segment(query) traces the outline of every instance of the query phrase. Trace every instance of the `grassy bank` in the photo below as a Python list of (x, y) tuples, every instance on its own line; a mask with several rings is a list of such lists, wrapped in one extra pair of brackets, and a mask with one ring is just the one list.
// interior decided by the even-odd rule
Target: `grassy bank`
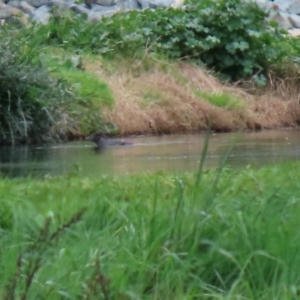
[(114, 135), (175, 133), (205, 130), (210, 122), (213, 130), (226, 131), (241, 129), (253, 129), (295, 126), (300, 123), (299, 96), (299, 39), (292, 39), (274, 23), (267, 23), (265, 14), (255, 4), (237, 0), (223, 1), (215, 0), (199, 1), (187, 0), (182, 9), (163, 8), (114, 14), (95, 23), (89, 22), (86, 17), (72, 12), (61, 12), (54, 8), (49, 23), (44, 25), (33, 23), (21, 28), (16, 24), (8, 24), (2, 27), (0, 32), (1, 80), (0, 144), (8, 144), (56, 142), (79, 138), (90, 133), (99, 131)]
[(192, 173), (178, 175), (160, 173), (126, 177), (93, 179), (70, 175), (62, 178), (0, 180), (0, 299), (194, 299), (298, 299), (300, 285), (299, 268), (299, 216), (300, 212), (299, 183), (300, 163), (290, 163), (281, 165), (241, 171), (224, 170), (221, 174), (217, 171), (204, 172), (200, 177)]

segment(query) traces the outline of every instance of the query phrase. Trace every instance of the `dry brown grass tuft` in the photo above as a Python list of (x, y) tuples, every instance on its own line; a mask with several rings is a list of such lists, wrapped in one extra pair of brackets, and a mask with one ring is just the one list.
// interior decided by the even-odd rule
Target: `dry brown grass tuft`
[[(106, 71), (101, 65), (86, 61), (84, 66), (86, 70), (99, 76), (109, 84), (114, 94), (115, 100), (115, 105), (113, 109), (106, 109), (103, 113), (105, 119), (117, 125), (121, 135), (153, 133), (159, 134), (164, 133), (174, 133), (205, 130), (210, 119), (213, 129), (220, 131), (227, 131), (241, 129), (273, 128), (287, 126), (295, 126), (300, 119), (299, 98), (296, 86), (289, 82), (274, 81), (269, 88), (265, 90), (263, 95), (247, 92), (241, 88), (220, 82), (208, 72), (198, 67), (183, 63), (166, 68), (162, 68), (156, 62), (150, 70), (135, 72), (132, 67), (121, 67), (116, 69), (114, 73)], [(245, 105), (236, 109), (222, 108), (215, 106), (206, 100), (194, 95), (196, 91), (213, 94), (228, 94), (239, 99)]]

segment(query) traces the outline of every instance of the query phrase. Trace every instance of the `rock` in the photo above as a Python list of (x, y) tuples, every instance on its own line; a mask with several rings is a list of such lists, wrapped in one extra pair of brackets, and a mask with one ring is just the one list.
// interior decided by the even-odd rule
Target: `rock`
[(287, 14), (279, 10), (279, 8), (277, 4), (273, 4), (271, 8), (268, 13), (269, 14), (267, 19), (270, 21), (274, 21), (278, 23), (279, 26), (286, 30), (287, 30), (294, 27), (293, 26), (289, 18), (289, 14)]
[(74, 1), (72, 0), (66, 0), (68, 1), (60, 0), (49, 0), (49, 3), (48, 1), (47, 6), (52, 7), (59, 7), (60, 9), (67, 10), (71, 9), (71, 7), (74, 3)]
[[(300, 21), (299, 17), (295, 14), (291, 14), (283, 10), (280, 1), (276, 1), (272, 2), (265, 0), (244, 0), (244, 2), (254, 2), (264, 11), (268, 14), (267, 20), (272, 21), (273, 21), (277, 22), (280, 27), (286, 30), (288, 30), (292, 28), (300, 28)], [(285, 0), (284, 3), (289, 2)], [(296, 1), (299, 2), (300, 0)], [(294, 1), (289, 1), (292, 2)]]
[(276, 3), (281, 11), (291, 14), (300, 14), (300, 0), (274, 0), (274, 3)]
[(172, 4), (171, 5), (172, 8), (179, 8), (180, 7), (184, 4), (184, 0), (174, 0)]
[(127, 11), (140, 9), (140, 4), (139, 6), (138, 0), (120, 0), (113, 6), (105, 6), (94, 4), (92, 5), (91, 9), (95, 12), (102, 12), (106, 14), (110, 14), (112, 12), (125, 12)]
[(149, 7), (152, 8), (157, 9), (155, 8), (164, 7), (170, 7), (173, 2), (173, 0), (149, 0)]
[(123, 9), (123, 11), (134, 10), (140, 9), (140, 6), (138, 0), (121, 0), (123, 1), (119, 1), (118, 6), (120, 6), (120, 10), (122, 11)]
[(116, 5), (117, 1), (118, 0), (93, 0), (95, 1), (94, 3), (99, 5), (106, 6), (111, 6)]
[(10, 1), (9, 4), (9, 6), (14, 7), (19, 9), (23, 12), (27, 14), (31, 17), (33, 16), (35, 11), (35, 7), (34, 7), (27, 2), (25, 1)]
[(290, 22), (294, 29), (295, 28), (300, 28), (300, 16), (295, 14), (289, 14), (288, 17)]
[(70, 9), (74, 11), (75, 13), (80, 14), (84, 14), (88, 16), (89, 15), (91, 11), (81, 4), (77, 5), (78, 4), (73, 4)]
[(48, 1), (50, 0), (28, 0), (28, 3), (36, 8), (38, 8), (50, 2)]
[(91, 9), (93, 12), (98, 13), (103, 13), (104, 16), (107, 12), (108, 14), (120, 11), (120, 7), (116, 5), (114, 6), (103, 6), (95, 4), (94, 3)]
[(117, 12), (115, 10), (111, 10), (109, 11), (91, 11), (89, 15), (88, 16), (88, 21), (93, 22), (98, 22), (103, 17), (108, 17)]
[(91, 9), (92, 5), (92, 4), (96, 4), (104, 6), (112, 6), (116, 5), (117, 1), (118, 0), (84, 0), (85, 3), (87, 8)]
[(143, 10), (144, 9), (145, 9), (149, 8), (149, 1), (147, 0), (138, 0), (138, 2)]
[(0, 3), (0, 16), (1, 24), (10, 23), (16, 23), (22, 25), (27, 25), (29, 22), (29, 16), (26, 14), (25, 14), (19, 9), (15, 7), (10, 6), (3, 3)]
[(47, 24), (49, 21), (51, 17), (51, 9), (47, 5), (43, 5), (36, 9), (32, 18), (35, 22), (43, 24)]
[(300, 29), (296, 28), (292, 28), (294, 29), (291, 29), (288, 31), (289, 35), (293, 37), (297, 37), (300, 36)]

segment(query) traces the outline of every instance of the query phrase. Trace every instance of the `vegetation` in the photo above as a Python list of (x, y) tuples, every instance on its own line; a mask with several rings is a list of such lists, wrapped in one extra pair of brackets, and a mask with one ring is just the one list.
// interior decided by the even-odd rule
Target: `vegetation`
[(21, 52), (24, 50), (17, 42), (13, 42), (13, 38), (10, 39), (4, 38), (1, 40), (0, 53), (0, 132), (0, 144), (8, 144), (38, 142), (42, 142), (48, 140), (58, 140), (66, 138), (66, 132), (62, 131), (57, 131), (53, 128), (60, 120), (63, 110), (70, 98), (63, 84), (55, 81), (41, 68), (32, 64), (29, 56), (27, 57)]
[(59, 79), (62, 79), (67, 82), (71, 90), (83, 100), (81, 101), (90, 102), (89, 105), (100, 106), (105, 106), (112, 107), (114, 103), (113, 96), (107, 84), (89, 72), (85, 72), (82, 61), (82, 57), (79, 55), (75, 55), (67, 52), (62, 49), (56, 49), (46, 48), (44, 52), (39, 57), (45, 67), (46, 66), (50, 73)]
[[(298, 299), (300, 285), (298, 248), (300, 201), (298, 193), (299, 162), (242, 171), (226, 169), (204, 172), (200, 166), (198, 174), (146, 174), (128, 177), (91, 179), (72, 174), (64, 177), (39, 179), (0, 179), (0, 299), (8, 299), (208, 299), (279, 299)], [(120, 59), (140, 60), (139, 66), (132, 66), (134, 76), (143, 68), (151, 68), (148, 57), (186, 60), (212, 69), (223, 77), (232, 80), (254, 78), (258, 84), (264, 84), (270, 70), (281, 76), (286, 76), (292, 68), (298, 77), (299, 68), (293, 59), (299, 55), (299, 41), (290, 41), (277, 28), (266, 23), (265, 16), (256, 6), (235, 0), (223, 1), (208, 0), (187, 2), (184, 10), (167, 9), (149, 10), (115, 15), (92, 25), (84, 17), (70, 13), (66, 15), (54, 14), (48, 25), (33, 24), (17, 31), (15, 27), (0, 28), (0, 144), (35, 143), (61, 140), (91, 131), (116, 129), (101, 118), (100, 112), (103, 107), (114, 108), (114, 99), (107, 84), (94, 74), (87, 73), (80, 61), (81, 57), (94, 55), (106, 61)], [(196, 92), (193, 86), (185, 91), (174, 88), (174, 98), (167, 97), (159, 84), (166, 83), (173, 88), (172, 81), (167, 75), (156, 82), (157, 89), (142, 90), (140, 106), (166, 105), (185, 98), (188, 92), (216, 107), (212, 114), (216, 120), (221, 107), (226, 108), (222, 113), (226, 119), (243, 105), (238, 98), (227, 94), (229, 88), (211, 95), (204, 83)], [(207, 115), (199, 116), (204, 108), (190, 95), (187, 103), (198, 122), (205, 123)], [(191, 67), (184, 70), (197, 80), (204, 76)], [(133, 113), (127, 118), (139, 122), (143, 118)], [(286, 104), (282, 112), (295, 111), (294, 107)], [(174, 112), (170, 111), (160, 116), (163, 121)], [(191, 120), (187, 114), (182, 116), (191, 127)], [(159, 132), (163, 126), (150, 124)], [(173, 121), (174, 130), (182, 126)], [(252, 125), (256, 129), (257, 121), (253, 118)], [(122, 114), (129, 111), (123, 105)], [(150, 127), (148, 117), (144, 125)]]
[(1, 299), (222, 299), (297, 299), (300, 281), (299, 276), (299, 259), (297, 242), (300, 234), (298, 223), (300, 204), (297, 194), (299, 188), (299, 163), (290, 163), (278, 166), (268, 166), (258, 170), (250, 168), (243, 171), (230, 170), (201, 172), (195, 177), (192, 173), (179, 175), (160, 173), (126, 177), (93, 179), (72, 175), (64, 177), (35, 180), (31, 179), (0, 180), (0, 254), (0, 293)]
[[(147, 10), (116, 14), (111, 17), (104, 18), (96, 23), (90, 23), (82, 16), (70, 14), (66, 15), (55, 14), (48, 26), (38, 26), (34, 28), (35, 34), (34, 43), (38, 40), (38, 44), (48, 44), (78, 51), (88, 51), (108, 57), (114, 57), (118, 55), (132, 57), (132, 52), (138, 57), (146, 51), (160, 54), (173, 59), (183, 59), (195, 61), (234, 80), (243, 78), (260, 73), (266, 73), (274, 63), (280, 63), (287, 55), (287, 51), (291, 51), (291, 47), (283, 47), (284, 37), (278, 28), (271, 27), (265, 19), (266, 15), (253, 3), (243, 3), (239, 0), (222, 1), (214, 0), (206, 0), (204, 1), (191, 1), (186, 4), (185, 9), (167, 9)], [(32, 28), (29, 33), (25, 28), (21, 35), (31, 35)]]
[(238, 109), (243, 107), (244, 105), (244, 103), (239, 100), (231, 95), (227, 94), (211, 94), (197, 91), (195, 94), (198, 96), (207, 100), (211, 103), (218, 107), (225, 107), (229, 109)]
[[(266, 84), (269, 72), (273, 72), (281, 78), (292, 75), (298, 80), (299, 69), (296, 59), (299, 55), (299, 40), (290, 40), (274, 24), (270, 25), (265, 19), (266, 15), (251, 3), (243, 3), (239, 0), (220, 1), (214, 0), (195, 1), (191, 0), (186, 2), (184, 9), (164, 9), (136, 11), (117, 14), (94, 23), (89, 22), (86, 17), (70, 12), (62, 14), (54, 9), (53, 15), (48, 25), (31, 24), (17, 30), (14, 26), (7, 26), (0, 31), (1, 49), (1, 89), (0, 102), (1, 106), (0, 127), (1, 133), (0, 144), (37, 143), (62, 140), (79, 136), (94, 131), (119, 132), (117, 126), (104, 121), (100, 113), (106, 107), (113, 108), (115, 103), (112, 93), (105, 81), (83, 69), (81, 58), (85, 56), (93, 56), (105, 61), (120, 60), (140, 61), (133, 66), (145, 64), (144, 69), (151, 68), (145, 57), (161, 58), (172, 61), (183, 60), (214, 70), (220, 77), (233, 81), (252, 78), (258, 86)], [(216, 99), (216, 95), (210, 96), (205, 92), (204, 98), (216, 106), (236, 109), (237, 101)], [(146, 93), (144, 97), (145, 103), (154, 101), (158, 96)]]
[[(25, 144), (52, 142), (58, 142), (79, 136), (94, 131), (100, 130), (105, 126), (109, 126), (102, 119), (100, 113), (102, 106), (113, 106), (113, 97), (107, 85), (95, 78), (90, 74), (78, 69), (78, 65), (72, 65), (71, 60), (72, 56), (65, 58), (60, 64), (57, 58), (57, 51), (53, 50), (51, 55), (46, 59), (44, 55), (39, 53), (40, 49), (17, 38), (18, 34), (10, 28), (5, 28), (0, 35), (1, 44), (0, 49), (0, 105), (1, 109), (0, 116), (0, 145), (27, 143)], [(50, 49), (46, 49), (45, 53), (50, 53)]]

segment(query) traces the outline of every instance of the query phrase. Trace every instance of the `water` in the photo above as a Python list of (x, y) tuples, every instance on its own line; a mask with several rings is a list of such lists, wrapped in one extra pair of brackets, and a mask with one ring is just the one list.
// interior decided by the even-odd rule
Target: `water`
[[(0, 147), (0, 172), (10, 177), (27, 176), (49, 176), (65, 174), (80, 170), (80, 174), (92, 176), (112, 175), (145, 172), (143, 171), (153, 172), (161, 170), (168, 171), (189, 171), (197, 169), (206, 134), (190, 134), (188, 135), (173, 135), (154, 137), (143, 137), (129, 138), (135, 144), (131, 146), (115, 146), (102, 153), (94, 153), (93, 148), (93, 143), (86, 141), (73, 142), (62, 145), (39, 147)], [(205, 166), (207, 168), (217, 167), (230, 150), (227, 162), (231, 167), (238, 168), (250, 165), (259, 165), (300, 159), (300, 130), (277, 130), (246, 133), (232, 133), (212, 134), (210, 140)]]

